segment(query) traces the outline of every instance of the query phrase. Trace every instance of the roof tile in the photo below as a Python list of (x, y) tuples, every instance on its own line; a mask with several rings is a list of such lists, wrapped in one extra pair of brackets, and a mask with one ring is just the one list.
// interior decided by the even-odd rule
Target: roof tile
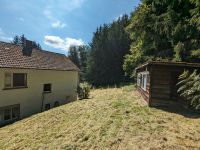
[(60, 54), (46, 51), (43, 50), (33, 49), (32, 54), (31, 56), (24, 56), (22, 52), (22, 48), (21, 46), (3, 42), (0, 42), (0, 68), (13, 68), (30, 69), (49, 70), (56, 70), (69, 71), (73, 70), (75, 71), (79, 71), (78, 67), (74, 64), (72, 63), (70, 59), (65, 56), (64, 54)]

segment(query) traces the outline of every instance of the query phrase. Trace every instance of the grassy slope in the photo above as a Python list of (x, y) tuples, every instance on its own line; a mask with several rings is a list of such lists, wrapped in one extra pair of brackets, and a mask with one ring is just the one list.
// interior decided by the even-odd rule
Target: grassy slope
[(200, 119), (187, 118), (182, 115), (171, 113), (153, 108), (148, 108), (134, 88), (133, 86), (126, 86), (122, 88), (105, 89), (101, 90), (99, 89), (92, 92), (91, 99), (87, 100), (79, 101), (39, 114), (38, 114), (14, 124), (0, 129), (0, 149), (140, 149), (147, 149), (151, 148), (158, 149), (162, 148), (163, 149), (200, 149)]

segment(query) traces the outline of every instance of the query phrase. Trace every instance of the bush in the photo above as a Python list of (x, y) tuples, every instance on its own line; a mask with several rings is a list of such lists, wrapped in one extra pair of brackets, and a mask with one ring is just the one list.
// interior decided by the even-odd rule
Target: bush
[(78, 93), (79, 99), (88, 99), (90, 94), (91, 86), (89, 83), (85, 82), (81, 83), (80, 84), (78, 87)]
[(191, 74), (190, 75), (189, 71), (184, 71), (184, 72), (179, 78), (180, 82), (178, 84), (179, 87), (178, 92), (183, 99), (187, 101), (191, 107), (197, 110), (200, 110), (200, 74), (197, 73), (197, 70), (196, 70)]

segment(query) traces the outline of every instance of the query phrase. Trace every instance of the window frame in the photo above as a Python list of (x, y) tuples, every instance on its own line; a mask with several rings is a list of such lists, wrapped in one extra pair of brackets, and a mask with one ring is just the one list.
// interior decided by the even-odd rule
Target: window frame
[[(20, 104), (14, 104), (16, 105), (12, 105), (3, 107), (0, 108), (0, 113), (2, 114), (0, 114), (2, 117), (0, 121), (0, 125), (3, 124), (5, 124), (19, 119), (20, 117)], [(5, 120), (5, 110), (9, 110), (10, 118), (10, 119)], [(17, 113), (16, 117), (13, 117), (13, 108), (17, 108), (18, 110), (18, 115)]]
[[(50, 83), (46, 83), (48, 84), (43, 84), (43, 92), (46, 93), (51, 93), (52, 91), (52, 84)], [(50, 90), (45, 90), (45, 85), (48, 86), (46, 85), (50, 85)]]
[[(12, 76), (13, 83), (12, 84), (13, 88), (23, 87), (27, 87), (27, 74), (25, 73), (13, 73)], [(15, 79), (14, 78), (15, 75), (23, 75), (24, 82), (23, 80), (24, 84), (23, 82), (24, 85), (17, 86), (15, 85), (14, 87), (14, 84), (17, 84), (13, 82), (15, 81), (13, 80), (17, 80)]]
[(139, 73), (137, 75), (137, 86), (141, 86), (141, 81), (142, 75), (143, 74)]
[(148, 71), (146, 71), (138, 73), (140, 76), (140, 78), (136, 79), (141, 81), (136, 81), (139, 83), (137, 84), (141, 84), (137, 86), (139, 86), (145, 91), (147, 91), (147, 84), (149, 73)]
[[(16, 73), (6, 72), (4, 75), (4, 89), (14, 89), (23, 88), (27, 88), (27, 73)], [(22, 86), (14, 86), (14, 75), (16, 75), (17, 74), (23, 74), (24, 76), (24, 85)], [(10, 85), (6, 83), (8, 82), (5, 80), (10, 80)], [(7, 79), (8, 76), (9, 79)]]
[[(12, 73), (8, 73), (7, 71), (4, 75), (4, 88), (11, 88), (12, 87)], [(9, 84), (7, 83), (7, 80), (8, 80)], [(8, 79), (7, 78), (8, 78)]]

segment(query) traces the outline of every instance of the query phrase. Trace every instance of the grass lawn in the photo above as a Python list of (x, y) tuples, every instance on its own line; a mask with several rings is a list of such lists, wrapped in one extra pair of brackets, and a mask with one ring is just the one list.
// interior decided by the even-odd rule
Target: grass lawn
[(128, 149), (132, 150), (137, 149), (188, 149), (200, 149), (200, 119), (196, 116), (185, 113), (174, 113), (154, 108), (149, 108), (138, 93), (133, 85), (129, 85), (121, 88), (97, 89), (92, 91), (91, 95), (91, 99), (74, 102), (31, 117), (0, 129), (0, 149), (80, 149), (114, 149), (112, 150), (121, 149)]

